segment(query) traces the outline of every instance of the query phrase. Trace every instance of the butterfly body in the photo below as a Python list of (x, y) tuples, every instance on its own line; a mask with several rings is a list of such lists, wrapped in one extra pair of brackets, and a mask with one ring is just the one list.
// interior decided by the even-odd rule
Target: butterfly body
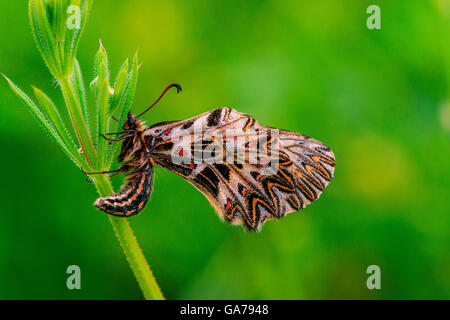
[(118, 193), (105, 198), (100, 198), (93, 204), (101, 210), (114, 215), (127, 217), (139, 213), (144, 207), (151, 192), (153, 165), (167, 169), (181, 176), (203, 193), (222, 218), (231, 224), (242, 224), (247, 230), (259, 230), (266, 220), (281, 218), (291, 212), (298, 211), (318, 198), (333, 176), (335, 161), (333, 153), (325, 144), (301, 134), (260, 125), (254, 118), (230, 108), (220, 108), (186, 120), (163, 122), (147, 127), (136, 117), (129, 113), (124, 125), (124, 134), (119, 138), (122, 142), (122, 148), (118, 160), (123, 163), (119, 171), (127, 174), (127, 181)]
[(118, 157), (118, 161), (123, 163), (119, 171), (127, 174), (127, 181), (121, 188), (119, 192), (108, 197), (99, 198), (95, 201), (94, 206), (107, 213), (117, 216), (129, 217), (138, 213), (143, 210), (151, 193), (153, 185), (153, 166), (147, 153), (149, 142), (144, 136), (145, 124), (129, 113), (123, 128), (126, 134), (122, 137), (123, 139), (121, 151)]

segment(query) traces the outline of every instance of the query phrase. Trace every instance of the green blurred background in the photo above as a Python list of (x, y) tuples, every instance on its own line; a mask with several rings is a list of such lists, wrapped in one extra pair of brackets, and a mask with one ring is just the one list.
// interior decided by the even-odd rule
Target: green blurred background
[[(114, 75), (124, 58), (140, 48), (141, 69), (133, 111), (141, 111), (153, 101), (167, 84), (178, 81), (183, 87), (182, 94), (169, 93), (158, 106), (145, 116), (148, 124), (166, 120), (185, 119), (218, 107), (231, 106), (256, 118), (260, 123), (304, 133), (328, 144), (336, 155), (337, 163), (334, 180), (316, 203), (279, 221), (268, 222), (261, 233), (249, 233), (220, 221), (206, 199), (187, 182), (174, 174), (157, 168), (152, 198), (144, 212), (129, 220), (166, 297), (172, 299), (361, 299), (450, 298), (450, 204), (450, 168), (449, 31), (450, 7), (448, 1), (166, 1), (117, 1), (96, 0), (80, 45), (78, 57), (86, 80), (91, 81), (93, 61), (100, 37), (108, 52), (111, 68)], [(0, 187), (0, 299), (141, 299), (141, 293), (107, 218), (91, 205), (96, 198), (95, 189), (44, 132), (4, 81), (0, 81), (0, 133), (2, 180)], [(43, 89), (62, 107), (63, 101), (33, 42), (29, 26), (26, 1), (0, 0), (0, 70), (31, 94), (31, 84)], [(81, 266), (82, 290), (66, 289), (66, 267), (72, 264)], [(368, 30), (366, 9), (372, 3), (381, 7), (382, 30)], [(367, 290), (367, 267), (373, 263), (381, 267), (381, 290)], [(114, 181), (116, 189), (122, 181), (120, 177)]]

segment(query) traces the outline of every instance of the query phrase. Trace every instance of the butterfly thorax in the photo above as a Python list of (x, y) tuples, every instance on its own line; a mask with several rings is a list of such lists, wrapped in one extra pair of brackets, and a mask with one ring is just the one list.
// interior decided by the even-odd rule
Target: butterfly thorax
[(128, 113), (125, 123), (124, 122), (123, 130), (126, 134), (126, 138), (124, 138), (122, 144), (121, 151), (118, 157), (118, 161), (121, 162), (128, 161), (133, 158), (140, 157), (143, 152), (148, 149), (147, 143), (144, 137), (144, 133), (146, 129), (145, 122), (140, 120), (136, 117), (130, 113)]

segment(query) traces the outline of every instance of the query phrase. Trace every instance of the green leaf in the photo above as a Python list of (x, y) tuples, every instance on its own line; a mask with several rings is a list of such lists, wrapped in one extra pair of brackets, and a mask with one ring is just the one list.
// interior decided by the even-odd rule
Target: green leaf
[[(95, 58), (94, 69), (94, 75), (98, 77), (99, 73), (103, 73), (105, 76), (105, 78), (109, 77), (108, 60), (108, 56), (106, 50), (103, 45), (100, 39), (99, 42), (99, 49), (96, 54)], [(102, 68), (102, 64), (104, 65)]]
[(115, 110), (117, 107), (120, 100), (123, 95), (125, 87), (128, 74), (128, 59), (126, 59), (119, 70), (119, 71), (116, 77), (114, 85), (114, 92), (112, 98), (111, 96), (110, 109), (110, 113), (112, 114)]
[(54, 77), (59, 80), (71, 76), (74, 61), (79, 41), (81, 34), (84, 29), (90, 11), (92, 0), (29, 0), (29, 14), (33, 35), (39, 50), (47, 66)]
[(130, 71), (128, 74), (125, 84), (125, 88), (122, 97), (120, 98), (119, 109), (121, 115), (119, 123), (117, 124), (120, 129), (122, 127), (128, 113), (130, 109), (132, 102), (134, 98), (137, 81), (138, 71), (139, 66), (137, 52), (134, 56), (131, 64)]
[(106, 50), (100, 40), (100, 47), (95, 57), (94, 68), (94, 79), (91, 83), (91, 89), (95, 96), (97, 96), (100, 89), (103, 84), (103, 80), (109, 80), (109, 73), (108, 58)]
[(89, 112), (87, 102), (87, 97), (81, 70), (79, 63), (77, 59), (76, 60), (75, 58), (74, 63), (73, 73), (71, 77), (71, 81), (73, 85), (78, 99), (81, 105), (82, 113), (87, 127), (89, 128)]
[(95, 164), (96, 154), (95, 149), (90, 135), (83, 117), (81, 105), (80, 101), (78, 99), (75, 89), (69, 79), (65, 78), (58, 82), (60, 86), (72, 124), (78, 139), (78, 141), (88, 164), (90, 168), (93, 168), (94, 162)]
[(46, 112), (52, 124), (66, 145), (70, 150), (73, 155), (78, 153), (77, 149), (78, 149), (74, 143), (72, 138), (64, 123), (58, 110), (52, 100), (43, 92), (39, 89), (33, 86), (34, 93), (40, 104)]
[(44, 114), (36, 105), (31, 98), (27, 95), (19, 88), (8, 78), (3, 74), (13, 92), (22, 100), (39, 123), (44, 129), (54, 140), (62, 149), (67, 156), (79, 167), (84, 166), (84, 162), (78, 153), (71, 151), (70, 149), (63, 140), (53, 125)]
[[(72, 29), (68, 36), (66, 36), (66, 52), (70, 52), (70, 56), (74, 59), (75, 58), (81, 35), (85, 28), (88, 19), (92, 4), (92, 0), (82, 0), (84, 1), (76, 0), (71, 0), (71, 4), (80, 7), (80, 28)], [(68, 15), (66, 19), (71, 19)], [(65, 13), (68, 13), (67, 8)], [(67, 20), (66, 23), (67, 26)]]
[[(109, 130), (109, 115), (108, 110), (109, 94), (109, 81), (106, 79), (104, 79), (100, 88), (97, 103), (98, 127), (99, 135), (101, 134), (105, 135)], [(101, 170), (106, 170), (105, 164), (105, 160), (108, 159), (107, 152), (108, 147), (108, 143), (106, 139), (100, 137), (99, 139), (97, 151), (98, 163), (98, 168)]]
[(48, 21), (46, 12), (43, 1), (35, 0), (29, 0), (29, 16), (31, 24), (32, 30), (33, 35), (39, 50), (47, 66), (54, 77), (57, 78), (61, 75), (62, 71), (58, 68), (60, 67), (56, 58), (56, 49), (54, 44), (54, 40), (52, 35), (51, 28)]
[[(120, 115), (119, 121), (118, 121), (113, 129), (113, 132), (119, 132), (122, 128), (134, 98), (136, 87), (139, 67), (138, 58), (138, 52), (136, 52), (133, 58), (127, 78), (125, 82), (124, 90), (122, 95), (119, 99), (117, 110)], [(110, 168), (113, 158), (117, 151), (119, 144), (115, 143), (110, 154), (110, 156), (107, 162)]]

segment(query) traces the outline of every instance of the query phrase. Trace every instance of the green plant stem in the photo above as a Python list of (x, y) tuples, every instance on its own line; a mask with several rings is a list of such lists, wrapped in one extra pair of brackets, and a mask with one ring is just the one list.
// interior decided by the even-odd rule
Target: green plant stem
[[(163, 300), (164, 298), (158, 285), (141, 250), (127, 219), (109, 216), (110, 220), (131, 268), (143, 293), (145, 299)], [(96, 156), (92, 141), (83, 118), (81, 106), (75, 92), (72, 82), (66, 78), (59, 81), (69, 112), (74, 127), (84, 155), (91, 168), (94, 168), (94, 163), (96, 163)], [(113, 191), (109, 178), (103, 175), (99, 175), (94, 178), (96, 187), (100, 196), (105, 197), (110, 195)]]
[(71, 121), (76, 132), (77, 137), (88, 164), (93, 168), (95, 168), (94, 166), (96, 155), (94, 147), (82, 114), (81, 106), (79, 105), (73, 85), (70, 80), (66, 77), (58, 81), (60, 85), (69, 114)]
[[(137, 280), (145, 298), (145, 299), (164, 300), (162, 293), (144, 256), (129, 224), (127, 219), (111, 216), (109, 217), (119, 241), (127, 258), (131, 268)], [(95, 178), (95, 184), (99, 194), (102, 197), (110, 195), (113, 191), (110, 179), (102, 175)]]

